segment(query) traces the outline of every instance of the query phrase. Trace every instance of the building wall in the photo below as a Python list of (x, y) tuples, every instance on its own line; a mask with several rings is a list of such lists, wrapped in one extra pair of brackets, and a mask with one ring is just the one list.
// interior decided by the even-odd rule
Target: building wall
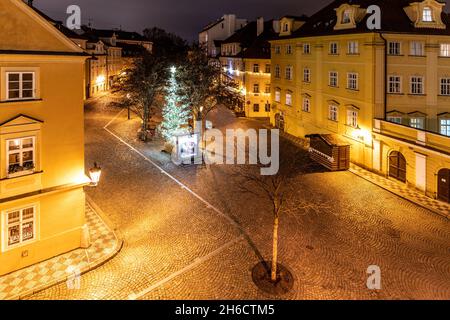
[[(245, 97), (245, 112), (247, 117), (266, 118), (270, 118), (271, 98), (271, 83), (270, 85), (271, 78), (270, 69), (271, 63), (270, 59), (244, 59), (245, 73), (244, 77)], [(254, 66), (259, 65), (259, 72), (254, 72)], [(255, 93), (255, 84), (259, 85), (259, 91)], [(255, 111), (255, 105), (258, 105), (259, 111)], [(270, 66), (268, 72), (266, 72), (266, 65)], [(266, 105), (268, 105), (269, 111), (266, 111)]]
[[(14, 29), (14, 33), (25, 37), (31, 32), (36, 41), (25, 43), (23, 38), (9, 44), (9, 49), (19, 48), (25, 51), (37, 49), (34, 42), (39, 42), (38, 50), (67, 52), (72, 55), (4, 54), (0, 55), (0, 199), (0, 275), (4, 274), (77, 248), (86, 243), (86, 233), (84, 209), (85, 203), (83, 187), (87, 180), (84, 170), (84, 143), (83, 86), (85, 57), (72, 54), (83, 54), (83, 50), (68, 39), (61, 39), (60, 34), (54, 31), (53, 27), (20, 1), (6, 0), (1, 3), (2, 14), (9, 15), (6, 25)], [(9, 235), (8, 214), (15, 210), (34, 207), (34, 239), (9, 247), (8, 242)], [(7, 144), (14, 143), (21, 138), (34, 138), (33, 165), (30, 169), (12, 173), (8, 164), (9, 158)], [(7, 94), (6, 72), (34, 72), (34, 96), (27, 100), (9, 100)], [(4, 44), (9, 33), (0, 33), (0, 44)]]

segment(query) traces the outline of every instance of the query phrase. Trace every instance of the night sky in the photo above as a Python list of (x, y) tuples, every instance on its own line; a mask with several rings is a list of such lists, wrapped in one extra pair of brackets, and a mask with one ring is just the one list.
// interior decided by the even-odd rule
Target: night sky
[(198, 32), (206, 25), (227, 13), (235, 13), (240, 17), (252, 20), (263, 15), (266, 19), (277, 18), (287, 14), (293, 15), (312, 14), (333, 0), (210, 0), (34, 0), (34, 5), (56, 20), (66, 21), (65, 14), (67, 6), (74, 4), (80, 5), (82, 12), (82, 23), (86, 25), (91, 17), (94, 28), (117, 28), (122, 27), (123, 30), (136, 31), (140, 32), (147, 27), (156, 26), (177, 34), (190, 41), (198, 39)]

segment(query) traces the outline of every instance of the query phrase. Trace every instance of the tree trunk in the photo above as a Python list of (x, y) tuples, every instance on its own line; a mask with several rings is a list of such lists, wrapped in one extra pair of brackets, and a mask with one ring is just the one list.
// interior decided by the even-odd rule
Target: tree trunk
[(275, 216), (274, 222), (273, 233), (273, 245), (272, 262), (271, 275), (271, 279), (274, 283), (277, 279), (277, 266), (278, 246), (278, 232), (279, 220), (278, 216)]

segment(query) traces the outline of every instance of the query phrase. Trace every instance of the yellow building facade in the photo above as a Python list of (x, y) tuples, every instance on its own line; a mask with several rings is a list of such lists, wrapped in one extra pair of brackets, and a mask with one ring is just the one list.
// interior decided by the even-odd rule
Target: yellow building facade
[(21, 0), (5, 0), (0, 2), (2, 21), (0, 36), (0, 214), (1, 221), (0, 276), (72, 250), (89, 245), (88, 232), (85, 220), (85, 197), (83, 189), (87, 182), (84, 169), (84, 137), (83, 90), (85, 55), (82, 50)]
[(245, 97), (245, 105), (244, 109), (246, 117), (259, 118), (269, 118), (271, 113), (270, 111), (271, 107), (271, 63), (270, 59), (266, 59), (244, 58), (244, 78), (243, 85), (244, 89), (243, 93)]
[(434, 198), (449, 202), (450, 179), (445, 177), (450, 173), (450, 130), (448, 119), (450, 108), (450, 81), (449, 77), (450, 35), (449, 28), (441, 21), (446, 20), (446, 14), (442, 12), (443, 4), (433, 0), (420, 1), (412, 4), (408, 1), (394, 1), (379, 1), (383, 29), (370, 31), (367, 26), (368, 14), (365, 1), (336, 1), (313, 16), (297, 30), (292, 30), (289, 24), (282, 24), (283, 29), (278, 38), (271, 41), (272, 59), (271, 89), (273, 106), (271, 116), (272, 124), (295, 136), (303, 138), (317, 134), (329, 134), (339, 136), (351, 146), (350, 161), (417, 189)]

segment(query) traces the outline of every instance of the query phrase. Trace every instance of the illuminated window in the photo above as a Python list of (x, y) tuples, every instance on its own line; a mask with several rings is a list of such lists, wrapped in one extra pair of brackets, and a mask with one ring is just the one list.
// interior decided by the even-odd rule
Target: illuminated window
[(450, 57), (450, 44), (441, 44), (440, 47), (440, 56), (443, 57)]
[(414, 41), (410, 43), (410, 55), (415, 56), (424, 56), (424, 46), (423, 42)]
[(351, 18), (352, 10), (350, 9), (348, 9), (344, 11), (342, 17), (342, 24), (347, 24), (351, 22)]
[(336, 121), (337, 123), (338, 119), (338, 106), (332, 104), (330, 105), (329, 106), (329, 120)]
[(357, 128), (358, 126), (358, 112), (354, 110), (348, 110), (347, 113), (347, 125), (352, 127)]
[(423, 9), (423, 13), (422, 20), (424, 22), (433, 22), (433, 20), (432, 9), (430, 7), (426, 7)]
[(279, 103), (281, 102), (281, 92), (278, 88), (275, 92), (275, 101)]
[(387, 117), (387, 119), (388, 121), (393, 123), (402, 124), (402, 117), (394, 117), (390, 116), (392, 117)]
[(260, 89), (259, 84), (254, 84), (253, 89), (253, 93), (260, 93)]
[(35, 96), (35, 87), (34, 72), (6, 72), (7, 82), (7, 99), (10, 100), (33, 99)]
[(292, 45), (288, 44), (286, 47), (286, 54), (292, 54), (293, 53), (292, 49)]
[(254, 64), (253, 67), (253, 72), (255, 73), (259, 73), (259, 64)]
[(7, 172), (7, 176), (10, 177), (31, 173), (34, 171), (35, 165), (35, 137), (26, 137), (28, 138), (23, 138), (8, 140), (6, 140), (7, 150), (6, 164)]
[(292, 93), (288, 92), (286, 94), (286, 105), (291, 106), (292, 106)]
[(280, 54), (281, 52), (281, 47), (279, 46), (275, 46), (275, 54)]
[(6, 220), (5, 218), (7, 233), (6, 240), (6, 248), (17, 246), (23, 243), (27, 243), (36, 239), (36, 208), (34, 206), (6, 212)]
[(359, 45), (358, 41), (352, 41), (348, 42), (348, 54), (352, 55), (353, 54), (359, 54)]
[(424, 129), (425, 127), (425, 119), (423, 118), (411, 118), (410, 121), (410, 126), (414, 128), (420, 129)]
[(265, 67), (265, 73), (271, 73), (271, 65), (270, 64), (266, 64)]
[(450, 136), (450, 119), (441, 119), (440, 122), (440, 133), (447, 136)]

